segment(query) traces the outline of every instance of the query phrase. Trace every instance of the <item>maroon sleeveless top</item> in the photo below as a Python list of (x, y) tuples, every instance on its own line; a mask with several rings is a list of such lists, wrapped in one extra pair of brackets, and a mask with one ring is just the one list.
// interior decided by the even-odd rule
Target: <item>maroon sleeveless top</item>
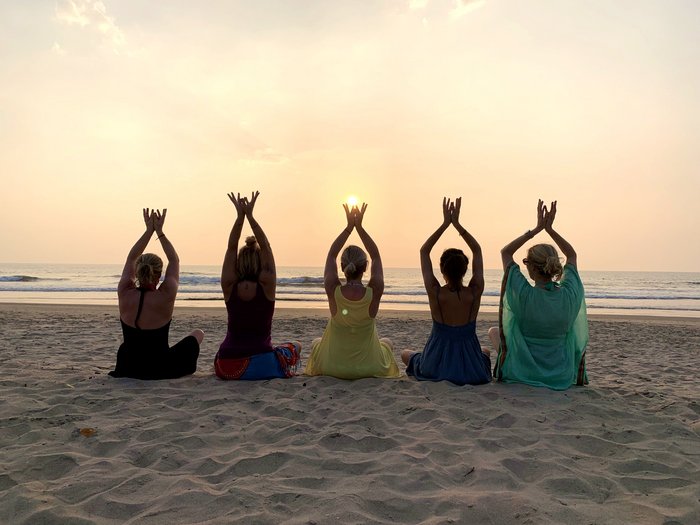
[(249, 302), (239, 299), (237, 288), (235, 288), (226, 304), (228, 316), (227, 334), (219, 349), (217, 358), (239, 358), (272, 351), (271, 338), (271, 327), (275, 301), (270, 301), (265, 295), (261, 285), (257, 282), (255, 295)]

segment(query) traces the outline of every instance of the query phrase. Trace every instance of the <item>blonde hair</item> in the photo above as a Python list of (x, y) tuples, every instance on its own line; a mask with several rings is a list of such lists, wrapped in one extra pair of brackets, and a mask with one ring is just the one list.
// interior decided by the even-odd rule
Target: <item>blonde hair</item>
[(160, 257), (152, 253), (147, 253), (140, 255), (136, 262), (136, 280), (139, 287), (150, 285), (156, 283), (162, 273), (163, 263)]
[(343, 252), (341, 256), (341, 268), (347, 279), (356, 279), (362, 275), (366, 271), (367, 265), (367, 257), (365, 252), (359, 247), (355, 245), (349, 245)]
[(529, 248), (527, 258), (530, 264), (540, 273), (556, 281), (560, 280), (563, 272), (563, 268), (557, 251), (555, 247), (549, 244), (538, 244)]
[(239, 280), (257, 281), (259, 277), (261, 269), (260, 253), (260, 249), (255, 236), (248, 236), (245, 240), (245, 245), (238, 252), (236, 269)]

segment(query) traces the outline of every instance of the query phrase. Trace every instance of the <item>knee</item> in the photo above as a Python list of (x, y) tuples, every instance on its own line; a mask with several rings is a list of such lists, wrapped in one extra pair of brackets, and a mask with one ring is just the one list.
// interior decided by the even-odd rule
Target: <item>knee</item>
[(488, 336), (491, 338), (498, 338), (500, 337), (499, 328), (497, 327), (490, 327), (488, 331)]
[(193, 331), (192, 331), (190, 335), (194, 337), (201, 346), (201, 344), (204, 338), (204, 333), (201, 329), (197, 329)]
[(379, 339), (380, 343), (381, 343), (387, 346), (393, 353), (394, 346), (392, 341), (388, 338), (381, 338)]
[(410, 350), (403, 350), (401, 353), (401, 358), (404, 364), (408, 365), (409, 362), (411, 357), (415, 352), (414, 352)]

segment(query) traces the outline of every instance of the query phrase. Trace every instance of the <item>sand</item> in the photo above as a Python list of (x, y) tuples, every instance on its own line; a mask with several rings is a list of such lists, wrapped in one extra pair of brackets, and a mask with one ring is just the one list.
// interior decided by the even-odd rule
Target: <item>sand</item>
[[(177, 309), (171, 332), (171, 343), (197, 326), (207, 332), (196, 375), (182, 379), (151, 382), (108, 377), (121, 336), (115, 307), (0, 304), (0, 398), (0, 523), (40, 524), (313, 523), (439, 523), (700, 524), (700, 319), (633, 317), (593, 317), (588, 362), (590, 386), (559, 392), (519, 385), (493, 384), (475, 387), (417, 381), (406, 377), (395, 380), (365, 379), (351, 382), (320, 376), (256, 382), (223, 382), (212, 373), (213, 356), (226, 331), (224, 309)], [(431, 327), (427, 312), (380, 312), (379, 335), (393, 338), (398, 348), (421, 349)], [(306, 357), (311, 339), (320, 335), (326, 322), (326, 311), (278, 310), (274, 325), (274, 340), (299, 339)], [(478, 332), (483, 345), (496, 316), (487, 314), (480, 317)]]

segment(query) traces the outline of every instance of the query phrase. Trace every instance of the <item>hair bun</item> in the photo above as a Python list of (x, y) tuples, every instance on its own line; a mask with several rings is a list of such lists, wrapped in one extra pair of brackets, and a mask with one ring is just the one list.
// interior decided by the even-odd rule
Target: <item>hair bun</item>
[(345, 267), (344, 272), (347, 274), (353, 274), (355, 273), (357, 269), (355, 264), (353, 262), (349, 262)]
[(543, 269), (544, 273), (553, 277), (558, 278), (561, 276), (563, 269), (560, 260), (558, 256), (550, 255), (546, 259)]
[(257, 244), (257, 240), (255, 236), (247, 236), (245, 240), (246, 247), (255, 247)]

